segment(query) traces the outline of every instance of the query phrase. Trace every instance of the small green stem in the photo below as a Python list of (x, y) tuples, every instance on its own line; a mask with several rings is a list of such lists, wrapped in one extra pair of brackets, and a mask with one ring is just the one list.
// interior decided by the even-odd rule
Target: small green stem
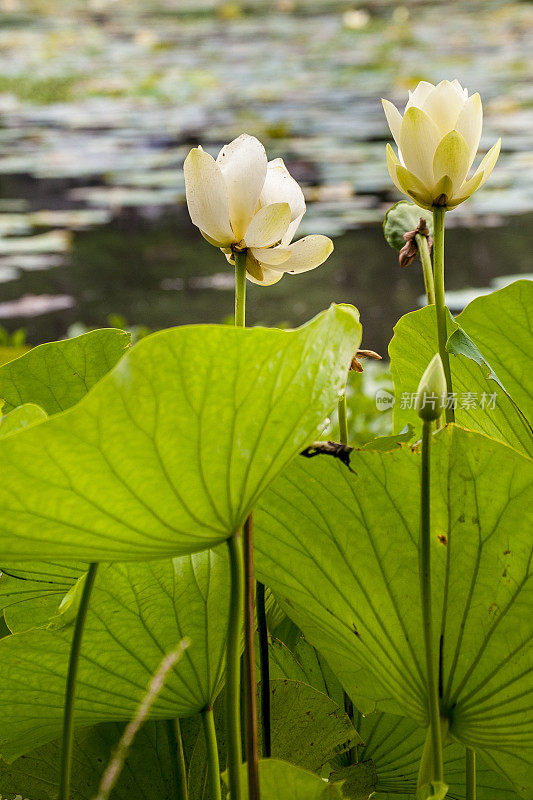
[(344, 393), (343, 396), (339, 399), (338, 404), (338, 417), (340, 436), (340, 443), (344, 444), (348, 444), (348, 430), (347, 417), (346, 396)]
[(425, 288), (428, 305), (435, 304), (435, 291), (433, 271), (427, 237), (417, 233), (415, 237), (422, 265)]
[(165, 720), (170, 754), (170, 762), (172, 774), (173, 787), (176, 794), (177, 800), (188, 800), (188, 789), (187, 772), (180, 724), (179, 719)]
[(444, 370), (446, 381), (448, 400), (445, 411), (446, 423), (454, 422), (454, 410), (450, 401), (453, 396), (453, 391), (449, 355), (446, 348), (447, 336), (444, 274), (444, 242), (445, 220), (445, 209), (438, 207), (434, 207), (433, 212), (434, 234), (434, 266), (435, 300), (437, 326), (438, 346)]
[(213, 710), (210, 706), (202, 712), (202, 720), (207, 752), (208, 778), (209, 796), (210, 800), (221, 800), (221, 788), (219, 759)]
[(227, 645), (226, 687), (225, 700), (227, 767), (230, 793), (232, 800), (243, 800), (244, 796), (242, 774), (241, 722), (240, 717), (240, 662), (242, 635), (242, 626), (244, 606), (244, 564), (241, 531), (237, 532), (227, 540), (230, 562), (230, 575), (231, 585)]
[(443, 782), (442, 738), (437, 675), (435, 655), (433, 651), (433, 635), (431, 581), (431, 570), (430, 469), (432, 428), (431, 421), (424, 420), (422, 433), (421, 496), (421, 506), (419, 552), (419, 568), (421, 592), (423, 627), (426, 663), (429, 720), (430, 724), (433, 768), (432, 780)]
[(74, 723), (74, 713), (77, 673), (85, 623), (91, 595), (98, 567), (98, 563), (91, 563), (86, 575), (79, 607), (77, 614), (70, 652), (64, 707), (61, 758), (58, 800), (70, 800), (70, 787), (72, 760)]
[(467, 747), (466, 750), (466, 800), (476, 800), (477, 793), (476, 788), (476, 756), (475, 751)]
[(235, 327), (245, 327), (245, 312), (246, 290), (246, 251), (234, 251), (236, 277), (235, 292)]
[(268, 759), (271, 755), (271, 723), (270, 690), (269, 650), (268, 631), (265, 598), (265, 585), (257, 581), (256, 596), (259, 642), (261, 685), (261, 714), (263, 741), (263, 756)]

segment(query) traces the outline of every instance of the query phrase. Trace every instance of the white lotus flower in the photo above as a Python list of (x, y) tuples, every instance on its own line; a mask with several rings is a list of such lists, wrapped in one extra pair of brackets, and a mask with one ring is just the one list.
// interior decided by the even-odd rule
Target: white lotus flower
[(247, 250), (247, 277), (254, 283), (270, 285), (280, 280), (285, 272), (296, 273), (308, 271), (322, 264), (333, 250), (333, 244), (328, 237), (317, 235), (308, 236), (297, 242), (291, 243), (305, 210), (305, 202), (303, 192), (280, 158), (268, 162), (264, 146), (254, 137), (244, 134), (222, 148), (215, 160), (200, 147), (191, 150), (184, 163), (187, 204), (192, 221), (210, 243), (222, 249), (230, 262), (234, 263), (234, 251)]
[(437, 206), (452, 209), (472, 195), (489, 177), (499, 156), (501, 139), (490, 149), (473, 175), (468, 177), (477, 152), (481, 135), (483, 114), (481, 99), (478, 92), (470, 97), (457, 80), (451, 82), (444, 80), (436, 86), (422, 80), (410, 94), (403, 118), (394, 105), (388, 100), (382, 100), (388, 123), (399, 150), (397, 157), (391, 146), (387, 144), (387, 162), (391, 179), (399, 190), (410, 197), (421, 207), (427, 209)]

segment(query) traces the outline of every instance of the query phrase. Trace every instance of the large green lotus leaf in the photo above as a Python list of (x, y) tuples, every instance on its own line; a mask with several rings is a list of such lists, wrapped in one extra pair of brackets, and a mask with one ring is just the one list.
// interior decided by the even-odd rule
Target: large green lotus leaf
[[(418, 580), (418, 551), (420, 454), (407, 449), (385, 453), (360, 451), (352, 456), (352, 470), (330, 458), (297, 459), (262, 499), (256, 512), (256, 563), (258, 578), (269, 584), (311, 644), (319, 649), (363, 713), (378, 709), (411, 717), (423, 727), (427, 724), (424, 656)], [(528, 798), (533, 791), (533, 657), (531, 642), (533, 636), (532, 525), (533, 492), (532, 461), (490, 438), (450, 425), (435, 435), (432, 460), (432, 543), (435, 649), (441, 648), (442, 707), (449, 716), (452, 736), (477, 750)]]
[(474, 300), (457, 316), (456, 321), (472, 340), (477, 344), (493, 370), (526, 416), (532, 421), (533, 373), (530, 367), (530, 360), (533, 347), (533, 280), (519, 280), (497, 291)]
[[(189, 556), (140, 565), (125, 564), (101, 565), (93, 591), (83, 640), (77, 685), (75, 716), (76, 726), (131, 719), (164, 655), (174, 649), (187, 636), (192, 642), (169, 677), (151, 712), (152, 717), (159, 719), (192, 715), (213, 702), (222, 685), (229, 600), (229, 565), (225, 548)], [(66, 674), (73, 627), (73, 615), (56, 616), (48, 628), (16, 633), (0, 642), (0, 684), (2, 688), (0, 707), (0, 755), (9, 760), (57, 737), (61, 731)]]
[(62, 599), (86, 570), (88, 565), (74, 562), (24, 562), (20, 564), (1, 564), (0, 591), (0, 607), (12, 632), (19, 632), (44, 625), (57, 611)]
[(350, 744), (359, 740), (344, 709), (324, 693), (305, 683), (290, 679), (270, 680), (271, 697), (272, 753), (274, 757), (288, 760), (302, 767), (317, 771), (334, 757), (336, 752), (341, 752), (349, 748)]
[(193, 326), (159, 332), (142, 340), (73, 409), (0, 442), (0, 461), (4, 465), (0, 485), (0, 555), (3, 559), (74, 558), (85, 560), (133, 560), (180, 555), (212, 546), (228, 538), (240, 527), (257, 498), (298, 451), (313, 440), (343, 388), (351, 358), (360, 340), (361, 328), (354, 308), (347, 306), (334, 306), (297, 331), (261, 329), (235, 329), (228, 326)]
[(4, 414), (25, 403), (33, 403), (39, 405), (50, 415), (67, 409), (77, 403), (122, 357), (130, 345), (130, 334), (117, 329), (101, 329), (69, 339), (39, 345), (18, 358), (3, 365), (0, 369), (0, 398), (5, 399)]
[[(131, 747), (124, 767), (112, 794), (113, 800), (172, 800), (176, 796), (171, 783), (171, 772), (167, 734), (163, 723), (147, 722), (137, 734)], [(57, 800), (60, 757), (60, 740), (41, 747), (17, 759), (11, 764), (0, 761), (0, 793), (7, 800), (14, 800), (17, 796), (34, 800)], [(74, 742), (71, 793), (72, 800), (91, 800), (96, 796), (101, 776), (122, 733), (123, 725), (116, 723), (108, 723), (75, 731)]]
[[(366, 717), (360, 716), (358, 720), (359, 731), (365, 742), (364, 746), (357, 748), (359, 762), (371, 760), (376, 768), (375, 800), (415, 800), (418, 772), (424, 744), (425, 731), (410, 719), (389, 714), (375, 713)], [(465, 800), (465, 748), (462, 744), (448, 740), (444, 747), (444, 778), (449, 787), (447, 797), (451, 800)], [(519, 800), (519, 796), (505, 779), (477, 758), (477, 800)]]
[[(522, 410), (500, 378), (494, 379), (495, 371), (491, 370), (483, 357), (483, 346), (469, 340), (447, 313), (449, 342), (456, 342), (459, 337), (461, 346), (456, 348), (457, 355), (450, 355), (453, 391), (456, 395), (457, 405), (455, 415), (457, 423), (500, 440), (531, 456), (533, 452), (533, 437)], [(403, 316), (394, 328), (394, 336), (389, 346), (391, 369), (395, 387), (394, 428), (398, 432), (410, 423), (419, 431), (421, 422), (414, 407), (413, 399), (424, 370), (438, 349), (434, 306), (429, 306)], [(495, 332), (492, 347), (498, 347), (498, 340)], [(523, 354), (517, 350), (515, 358), (523, 358)]]
[[(353, 723), (363, 741), (357, 745), (357, 756), (359, 764), (371, 764), (376, 800), (415, 800), (418, 772), (425, 739), (425, 730), (409, 718), (378, 712), (364, 716), (356, 711)], [(273, 639), (270, 646), (271, 676), (306, 681), (312, 686), (326, 693), (340, 704), (343, 700), (342, 687), (320, 654), (301, 636), (292, 652), (277, 639)], [(444, 749), (445, 779), (450, 788), (448, 796), (451, 800), (465, 800), (465, 747), (448, 739)], [(518, 800), (518, 796), (504, 777), (488, 767), (478, 757), (477, 770), (478, 800)], [(351, 767), (344, 776), (349, 775), (350, 769), (357, 774), (358, 767)], [(363, 771), (362, 780), (366, 777)]]

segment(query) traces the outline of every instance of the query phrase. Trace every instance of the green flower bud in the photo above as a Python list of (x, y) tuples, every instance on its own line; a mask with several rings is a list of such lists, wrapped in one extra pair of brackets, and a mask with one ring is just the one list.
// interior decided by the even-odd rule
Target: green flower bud
[(441, 358), (438, 352), (433, 358), (426, 369), (420, 381), (415, 402), (415, 407), (419, 417), (426, 421), (432, 421), (438, 419), (441, 415), (446, 405), (447, 393), (446, 381)]

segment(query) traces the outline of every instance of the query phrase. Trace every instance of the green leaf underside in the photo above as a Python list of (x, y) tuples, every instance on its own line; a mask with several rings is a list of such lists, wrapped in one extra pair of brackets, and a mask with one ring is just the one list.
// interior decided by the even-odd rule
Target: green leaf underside
[[(361, 738), (357, 748), (357, 761), (372, 765), (376, 800), (412, 800), (416, 792), (418, 771), (426, 734), (424, 728), (409, 718), (378, 712), (364, 716), (356, 711), (354, 724)], [(304, 638), (300, 637), (292, 651), (277, 639), (273, 639), (270, 648), (271, 674), (273, 678), (284, 677), (290, 679), (304, 681), (333, 698), (340, 705), (343, 701), (343, 689), (323, 658)], [(465, 749), (463, 745), (448, 739), (444, 748), (444, 769), (446, 781), (450, 787), (448, 797), (452, 800), (465, 800)], [(485, 764), (478, 757), (477, 770), (478, 800), (518, 800), (518, 795), (504, 778)], [(358, 775), (357, 780), (363, 780), (365, 775)]]
[(355, 310), (347, 306), (334, 306), (297, 331), (234, 329), (227, 326), (194, 326), (164, 331), (145, 338), (73, 408), (35, 427), (0, 441), (0, 458), (4, 466), (0, 487), (1, 557), (12, 560), (41, 558), (93, 560), (132, 560), (180, 555), (213, 546), (229, 537), (240, 527), (257, 498), (298, 451), (313, 440), (344, 387), (349, 363), (360, 341), (361, 329)]
[(478, 345), (487, 361), (524, 414), (532, 421), (533, 373), (530, 368), (529, 363), (533, 346), (533, 280), (519, 280), (499, 290), (474, 300), (457, 316), (456, 321)]
[[(160, 800), (171, 800), (172, 794), (169, 748), (166, 732), (160, 724), (148, 721), (136, 735), (125, 765), (112, 795), (114, 800), (152, 800), (156, 797)], [(18, 759), (10, 765), (0, 761), (0, 784), (2, 795), (7, 800), (13, 800), (17, 795), (34, 800), (56, 800), (57, 796), (60, 755), (60, 740), (46, 745)], [(75, 733), (74, 743), (71, 794), (72, 800), (94, 800), (101, 776), (122, 733), (123, 724), (107, 723), (94, 727), (81, 729)]]
[[(424, 727), (426, 723), (426, 694), (418, 579), (419, 454), (406, 449), (389, 453), (353, 452), (350, 463), (356, 474), (329, 458), (298, 459), (277, 481), (261, 501), (255, 515), (257, 575), (260, 580), (268, 582), (311, 644), (321, 651), (363, 714), (376, 709), (409, 716)], [(482, 753), (487, 762), (505, 775), (526, 797), (533, 788), (533, 667), (530, 643), (533, 636), (533, 620), (529, 611), (533, 599), (531, 523), (532, 463), (517, 452), (479, 434), (449, 426), (434, 437), (432, 468), (432, 545), (435, 645), (437, 652), (442, 634), (442, 705), (450, 714), (452, 736)]]
[(101, 329), (70, 339), (40, 345), (0, 368), (0, 398), (5, 399), (4, 414), (25, 403), (34, 403), (40, 406), (50, 415), (67, 409), (81, 400), (94, 385), (115, 366), (130, 346), (130, 334), (117, 329)]
[[(456, 423), (488, 435), (514, 447), (521, 452), (533, 457), (533, 436), (521, 410), (510, 395), (508, 388), (502, 389), (501, 383), (490, 377), (491, 371), (487, 366), (477, 364), (472, 351), (468, 357), (463, 354), (450, 356), (453, 390), (458, 401), (455, 413)], [(391, 372), (395, 385), (394, 427), (398, 432), (410, 423), (419, 431), (421, 424), (412, 401), (422, 374), (437, 351), (435, 312), (434, 306), (429, 306), (406, 315), (396, 324), (394, 336), (389, 346), (391, 362)], [(458, 329), (448, 312), (448, 334), (452, 339)]]
[[(358, 719), (359, 730), (366, 744), (358, 749), (358, 758), (362, 761), (372, 759), (377, 773), (375, 800), (413, 800), (416, 791), (419, 765), (425, 738), (425, 730), (408, 718), (384, 713), (375, 713)], [(448, 740), (444, 747), (444, 778), (449, 787), (447, 797), (451, 800), (465, 800), (465, 748), (462, 744)], [(518, 800), (519, 796), (502, 776), (490, 768), (478, 756), (477, 763), (477, 800)]]
[[(272, 758), (273, 759), (259, 759), (259, 769), (261, 796), (261, 800), (302, 800), (341, 800), (342, 796), (338, 787), (323, 780), (319, 776), (287, 762)], [(246, 774), (246, 764), (243, 765), (245, 797), (248, 797)]]
[(19, 632), (44, 625), (56, 612), (63, 598), (87, 568), (86, 564), (71, 562), (24, 562), (15, 564), (11, 563), (0, 565), (0, 569), (3, 573), (0, 579), (0, 610), (3, 610), (8, 626), (12, 632)]
[(271, 693), (272, 753), (274, 757), (288, 760), (304, 768), (317, 771), (334, 757), (336, 752), (342, 752), (348, 748), (354, 739), (358, 739), (351, 723), (343, 708), (325, 694), (303, 682), (287, 679), (271, 680)]
[[(229, 568), (225, 547), (191, 556), (139, 565), (119, 564), (100, 567), (91, 599), (83, 641), (77, 685), (75, 720), (77, 726), (131, 719), (163, 657), (186, 636), (192, 643), (169, 677), (150, 715), (157, 719), (193, 715), (215, 700), (222, 683), (229, 600)], [(0, 641), (0, 682), (2, 686), (2, 702), (0, 706), (0, 755), (9, 760), (57, 737), (61, 731), (66, 674), (73, 624), (62, 627), (32, 630), (15, 634)]]

